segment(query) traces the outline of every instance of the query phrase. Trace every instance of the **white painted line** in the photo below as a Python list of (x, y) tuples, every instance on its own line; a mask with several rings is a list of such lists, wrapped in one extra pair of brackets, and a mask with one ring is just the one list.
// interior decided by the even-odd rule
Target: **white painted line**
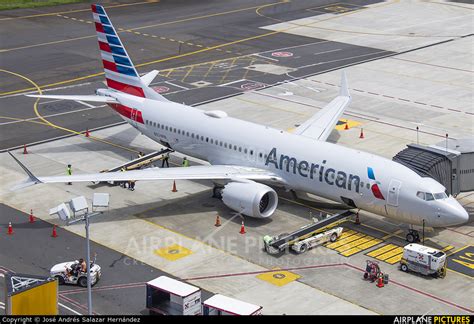
[(241, 82), (245, 82), (249, 80), (245, 79), (240, 79), (235, 81), (234, 81), (223, 84), (217, 85), (220, 86), (226, 86), (236, 83)]
[(69, 307), (64, 305), (64, 304), (58, 302), (58, 305), (64, 308), (77, 315), (84, 315), (74, 310)]
[[(67, 86), (60, 87), (47, 89), (42, 90), (43, 93), (52, 91), (59, 90), (68, 89), (77, 87), (84, 86), (92, 84), (91, 82), (87, 82), (85, 83)], [(8, 95), (2, 96), (1, 95), (0, 99), (12, 97), (21, 96), (28, 94), (35, 94), (37, 93), (36, 89), (31, 91), (20, 93)]]
[(318, 55), (327, 53), (336, 52), (341, 50), (343, 49), (333, 49), (335, 50), (330, 50), (316, 53), (312, 54), (314, 55)]
[[(99, 106), (93, 106), (92, 108), (88, 108), (80, 109), (68, 112), (65, 112), (54, 114), (43, 116), (41, 117), (45, 118), (54, 117), (62, 115), (70, 114), (78, 112), (85, 111), (93, 109), (101, 108), (106, 107), (106, 105), (103, 105)], [(31, 118), (18, 120), (9, 121), (9, 122), (0, 123), (0, 126), (17, 123), (32, 121), (40, 119), (39, 117), (33, 117), (35, 118)], [(0, 118), (1, 120), (1, 116)]]
[(279, 60), (274, 58), (270, 58), (257, 53), (256, 54), (252, 54), (252, 56), (256, 56), (261, 58), (270, 60), (274, 61), (279, 62)]
[(95, 108), (97, 107), (92, 105), (88, 103), (85, 103), (85, 102), (78, 100), (74, 100), (77, 102), (81, 104), (86, 106), (87, 107), (91, 108)]
[(62, 99), (55, 99), (55, 100), (40, 102), (37, 104), (40, 105), (47, 104), (56, 102), (64, 100)]
[(183, 86), (178, 85), (168, 81), (166, 81), (164, 82), (170, 85), (178, 87), (182, 89), (188, 90), (190, 89)]

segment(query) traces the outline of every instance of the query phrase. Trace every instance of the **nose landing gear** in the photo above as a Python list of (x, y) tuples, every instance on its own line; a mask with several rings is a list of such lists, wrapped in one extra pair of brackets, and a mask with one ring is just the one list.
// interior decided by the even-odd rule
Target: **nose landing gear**
[(420, 239), (419, 232), (415, 230), (412, 229), (411, 228), (406, 236), (406, 240), (410, 243), (420, 242)]

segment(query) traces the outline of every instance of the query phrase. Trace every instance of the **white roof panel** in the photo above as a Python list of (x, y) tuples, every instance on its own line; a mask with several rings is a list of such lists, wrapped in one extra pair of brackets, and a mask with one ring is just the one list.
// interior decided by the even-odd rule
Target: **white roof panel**
[(218, 294), (206, 300), (203, 304), (206, 306), (218, 309), (227, 312), (238, 315), (251, 315), (258, 311), (262, 309), (262, 307), (245, 302), (225, 296)]
[(184, 297), (188, 296), (200, 290), (200, 288), (190, 285), (165, 276), (161, 276), (148, 282), (146, 284), (168, 292), (172, 294)]

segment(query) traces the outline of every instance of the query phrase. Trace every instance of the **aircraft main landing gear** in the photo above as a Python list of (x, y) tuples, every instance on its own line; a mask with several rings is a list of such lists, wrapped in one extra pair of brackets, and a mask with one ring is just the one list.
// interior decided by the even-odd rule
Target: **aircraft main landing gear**
[(410, 243), (413, 243), (421, 241), (420, 240), (420, 239), (418, 231), (412, 229), (411, 228), (406, 236), (406, 240)]
[(223, 187), (221, 186), (214, 186), (213, 189), (213, 194), (212, 196), (213, 198), (222, 199), (222, 191)]

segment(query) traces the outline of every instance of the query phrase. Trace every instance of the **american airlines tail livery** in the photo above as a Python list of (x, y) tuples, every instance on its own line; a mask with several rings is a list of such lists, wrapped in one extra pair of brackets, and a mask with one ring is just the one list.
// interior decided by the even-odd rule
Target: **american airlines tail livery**
[(278, 203), (278, 195), (269, 185), (309, 193), (390, 218), (411, 225), (421, 225), (424, 221), (426, 226), (439, 227), (458, 225), (468, 221), (468, 214), (455, 198), (446, 194), (446, 189), (432, 178), (422, 177), (410, 169), (398, 163), (382, 157), (326, 142), (337, 121), (351, 101), (344, 72), (339, 95), (321, 110), (291, 133), (281, 130), (229, 117), (224, 111), (205, 111), (169, 101), (148, 86), (159, 72), (153, 71), (143, 76), (139, 75), (102, 6), (92, 5), (93, 15), (108, 89), (98, 89), (95, 95), (81, 96), (77, 95), (30, 95), (34, 97), (76, 100), (106, 103), (126, 121), (146, 136), (168, 147), (187, 155), (208, 161), (211, 165), (173, 168), (154, 168), (134, 171), (47, 177), (36, 177), (20, 163), (30, 177), (18, 188), (40, 183), (80, 182), (99, 181), (206, 179), (215, 183), (214, 193), (219, 195), (228, 207), (249, 217), (264, 218), (273, 215)]

